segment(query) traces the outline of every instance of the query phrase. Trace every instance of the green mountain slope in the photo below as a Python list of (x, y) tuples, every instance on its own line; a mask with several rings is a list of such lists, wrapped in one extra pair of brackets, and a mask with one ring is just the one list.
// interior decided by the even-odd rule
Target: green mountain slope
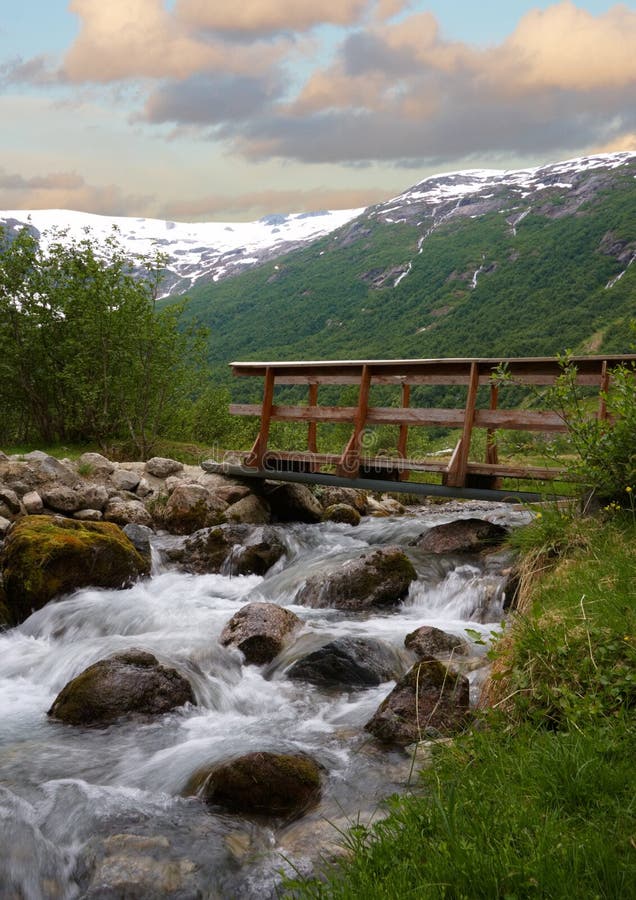
[(518, 194), (506, 188), (486, 203), (481, 197), (442, 213), (404, 203), (400, 222), (391, 221), (383, 207), (372, 208), (350, 224), (306, 248), (223, 281), (192, 290), (187, 315), (210, 326), (210, 360), (218, 365), (234, 359), (299, 359), (527, 355), (555, 354), (564, 350), (626, 352), (630, 349), (629, 320), (636, 317), (636, 265), (628, 265), (636, 254), (636, 161), (616, 169), (578, 173), (575, 193), (571, 184), (544, 185), (520, 203)]

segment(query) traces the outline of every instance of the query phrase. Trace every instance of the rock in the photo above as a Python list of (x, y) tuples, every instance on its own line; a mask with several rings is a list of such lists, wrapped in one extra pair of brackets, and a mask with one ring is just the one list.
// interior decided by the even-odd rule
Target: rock
[(9, 458), (7, 454), (0, 450), (0, 460), (8, 460)]
[(68, 466), (51, 456), (41, 451), (33, 451), (24, 456), (24, 462), (30, 464), (26, 467), (33, 471), (38, 482), (41, 483), (48, 481), (53, 481), (66, 486), (73, 487), (79, 480), (77, 473)]
[(72, 518), (81, 521), (101, 521), (103, 517), (102, 511), (95, 509), (81, 509), (72, 514)]
[(40, 513), (42, 510), (44, 505), (41, 497), (39, 493), (35, 491), (29, 491), (23, 495), (22, 502), (25, 510), (28, 515), (34, 515)]
[(365, 513), (367, 500), (367, 496), (366, 492), (352, 488), (340, 487), (323, 487), (319, 493), (320, 501), (324, 508), (334, 505), (345, 504), (352, 507), (358, 511), (361, 515)]
[(265, 482), (265, 496), (271, 508), (273, 516), (280, 522), (293, 522), (316, 523), (321, 521), (323, 512), (322, 506), (307, 487), (302, 484), (280, 482), (280, 483)]
[(103, 485), (97, 484), (85, 483), (75, 489), (77, 493), (83, 508), (98, 510), (102, 511), (106, 508), (109, 498), (108, 490)]
[(441, 554), (474, 554), (502, 543), (507, 537), (509, 532), (506, 528), (488, 521), (476, 518), (469, 518), (454, 521), (435, 526), (416, 539), (412, 544), (419, 549), (430, 553)]
[(294, 663), (286, 673), (290, 679), (306, 681), (321, 686), (335, 686), (352, 688), (376, 685), (399, 677), (404, 670), (398, 653), (392, 645), (382, 640), (359, 638), (341, 638), (328, 643)]
[(141, 480), (141, 476), (136, 472), (121, 468), (116, 469), (111, 476), (111, 481), (118, 490), (132, 491), (136, 490)]
[(0, 536), (4, 536), (7, 532), (11, 525), (11, 521), (3, 516), (0, 516)]
[(9, 507), (4, 502), (0, 501), (0, 517), (8, 519), (12, 519), (14, 516)]
[(190, 536), (185, 542), (183, 547), (172, 559), (178, 562), (185, 571), (200, 574), (220, 572), (222, 570), (232, 575), (243, 575), (252, 574), (263, 575), (285, 554), (285, 548), (273, 529), (266, 527), (251, 528), (246, 525), (223, 525), (216, 528), (203, 529)]
[(110, 475), (116, 468), (115, 464), (99, 453), (93, 452), (86, 452), (81, 455), (77, 461), (78, 468), (86, 468), (90, 466), (90, 474), (105, 475)]
[(402, 504), (390, 497), (384, 496), (379, 500), (369, 495), (366, 504), (366, 512), (370, 515), (376, 517), (386, 517), (390, 516), (403, 515), (406, 511)]
[(150, 484), (147, 479), (141, 478), (137, 486), (136, 491), (137, 495), (142, 499), (148, 497), (154, 493), (153, 487)]
[(153, 523), (151, 515), (141, 501), (137, 500), (122, 500), (121, 498), (115, 497), (109, 501), (104, 514), (104, 520), (123, 526), (130, 524), (137, 524), (151, 527)]
[(199, 478), (200, 483), (204, 484), (215, 496), (227, 502), (228, 504), (233, 505), (247, 497), (254, 496), (250, 488), (243, 484), (231, 482), (223, 483), (219, 485), (211, 486), (205, 482), (214, 476), (204, 475)]
[(271, 518), (271, 513), (269, 505), (264, 499), (252, 494), (251, 493), (234, 503), (226, 509), (225, 515), (226, 521), (231, 522), (249, 524), (266, 524), (270, 522)]
[(83, 500), (75, 489), (62, 485), (54, 485), (56, 486), (44, 488), (41, 492), (42, 500), (47, 507), (57, 512), (72, 513), (84, 507)]
[(243, 653), (246, 663), (263, 664), (270, 662), (283, 648), (291, 633), (302, 626), (302, 621), (291, 611), (272, 603), (254, 602), (243, 607), (232, 617), (223, 630), (219, 639), (222, 646), (234, 646)]
[(326, 508), (323, 515), (323, 520), (327, 521), (331, 521), (348, 524), (354, 526), (358, 525), (361, 519), (360, 513), (353, 507), (347, 504), (341, 503), (331, 505)]
[(176, 858), (171, 854), (169, 841), (163, 836), (152, 837), (127, 833), (110, 836), (100, 841), (94, 840), (91, 847), (91, 856), (98, 857), (92, 868), (91, 879), (86, 892), (81, 895), (86, 900), (115, 900), (119, 898), (152, 898), (156, 900), (192, 900), (202, 896), (197, 871), (198, 867), (188, 858)]
[(365, 726), (366, 730), (385, 743), (406, 746), (427, 737), (453, 734), (462, 730), (466, 726), (469, 698), (469, 682), (465, 676), (454, 672), (438, 660), (430, 657), (417, 662), (397, 684)]
[(21, 510), (20, 501), (15, 491), (1, 485), (0, 486), (0, 500), (9, 510), (11, 514), (18, 514)]
[(165, 478), (175, 473), (183, 470), (183, 464), (173, 459), (160, 457), (153, 457), (145, 463), (145, 470), (152, 475), (159, 478)]
[(404, 642), (405, 647), (415, 653), (418, 657), (423, 658), (451, 653), (458, 654), (466, 654), (469, 649), (468, 643), (459, 637), (445, 632), (438, 628), (431, 626), (421, 626), (406, 636)]
[(227, 504), (223, 501), (216, 498), (203, 486), (196, 484), (180, 484), (172, 493), (166, 505), (164, 512), (164, 525), (169, 532), (175, 534), (191, 534), (196, 531), (216, 524), (222, 520)]
[(56, 516), (29, 516), (21, 519), (13, 527), (3, 547), (2, 568), (7, 601), (14, 624), (18, 624), (53, 598), (83, 587), (98, 587), (117, 588), (127, 586), (149, 571), (149, 567), (120, 529), (115, 524), (99, 522), (81, 522)]
[(182, 477), (174, 476), (170, 476), (165, 479), (165, 489), (169, 496), (174, 490), (180, 485), (184, 483), (184, 479)]
[(48, 712), (48, 716), (73, 725), (105, 725), (129, 714), (160, 715), (194, 700), (190, 683), (174, 669), (162, 666), (152, 654), (139, 649), (131, 649), (95, 663), (69, 682), (58, 695)]
[(134, 523), (130, 523), (123, 527), (123, 531), (129, 539), (135, 548), (141, 555), (145, 559), (150, 563), (151, 557), (151, 547), (150, 540), (153, 533), (152, 529), (147, 526)]
[(319, 801), (321, 790), (321, 778), (319, 766), (309, 757), (265, 752), (257, 752), (248, 754), (208, 771), (201, 771), (194, 776), (186, 791), (195, 792), (209, 803), (226, 809), (234, 813), (290, 819), (297, 818)]
[(296, 602), (313, 607), (333, 607), (344, 610), (357, 611), (377, 606), (393, 606), (406, 596), (410, 584), (417, 576), (414, 568), (404, 553), (398, 547), (389, 547), (362, 554), (359, 558), (347, 561), (336, 570), (326, 575), (315, 576), (309, 579), (296, 596)]

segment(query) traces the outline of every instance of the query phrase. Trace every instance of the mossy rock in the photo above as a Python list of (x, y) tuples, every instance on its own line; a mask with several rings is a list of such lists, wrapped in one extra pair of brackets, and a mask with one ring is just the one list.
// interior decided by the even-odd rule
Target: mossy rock
[(141, 556), (118, 525), (102, 522), (83, 522), (56, 516), (29, 516), (22, 519), (14, 525), (4, 545), (2, 556), (2, 569), (6, 599), (11, 625), (17, 625), (54, 598), (84, 587), (120, 588), (131, 584), (141, 576), (149, 574), (149, 562)]
[(321, 777), (320, 768), (314, 760), (305, 756), (256, 751), (209, 770), (202, 770), (194, 775), (186, 789), (186, 794), (196, 793), (212, 805), (218, 805), (233, 813), (288, 819), (297, 818), (319, 801), (321, 792)]
[(73, 725), (105, 725), (132, 714), (148, 716), (160, 715), (194, 700), (190, 682), (174, 669), (162, 666), (152, 654), (138, 649), (131, 649), (95, 663), (69, 682), (58, 695), (47, 714), (51, 717)]
[(361, 516), (357, 509), (348, 504), (342, 503), (338, 503), (327, 506), (323, 515), (323, 520), (355, 526), (360, 524)]
[(332, 573), (311, 577), (296, 595), (295, 602), (316, 608), (329, 607), (351, 611), (361, 611), (375, 607), (385, 607), (397, 605), (408, 593), (409, 586), (417, 577), (414, 566), (399, 547), (387, 547), (363, 554), (357, 559), (347, 561)]
[(465, 728), (468, 720), (469, 696), (469, 682), (465, 676), (454, 671), (432, 657), (425, 657), (408, 671), (380, 705), (376, 712), (364, 727), (382, 743), (406, 746), (425, 738), (456, 734)]

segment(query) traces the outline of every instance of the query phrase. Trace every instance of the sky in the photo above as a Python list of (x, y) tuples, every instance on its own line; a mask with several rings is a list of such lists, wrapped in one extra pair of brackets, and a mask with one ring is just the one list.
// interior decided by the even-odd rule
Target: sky
[(604, 151), (636, 149), (636, 3), (576, 2), (522, 2), (503, 0), (107, 0), (0, 0), (0, 209), (68, 208), (107, 215), (148, 216), (185, 221), (250, 221), (267, 214), (362, 207), (391, 197), (431, 174), (467, 168), (519, 168)]

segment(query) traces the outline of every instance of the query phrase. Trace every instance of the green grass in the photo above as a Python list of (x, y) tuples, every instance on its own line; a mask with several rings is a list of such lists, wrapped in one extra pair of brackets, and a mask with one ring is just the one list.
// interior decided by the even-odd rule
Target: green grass
[(610, 520), (576, 519), (563, 513), (545, 511), (532, 526), (517, 533), (516, 542), (525, 551), (526, 569), (535, 568), (534, 579), (525, 578), (521, 611), (498, 644), (489, 692), (491, 708), (483, 713), (475, 729), (453, 743), (437, 747), (432, 767), (422, 772), (418, 792), (389, 801), (390, 816), (370, 829), (355, 826), (345, 840), (351, 856), (325, 869), (320, 879), (289, 884), (287, 896), (297, 898), (510, 898), (624, 898), (636, 896), (636, 879), (634, 771), (636, 683), (634, 679), (635, 645), (636, 525), (629, 509)]

